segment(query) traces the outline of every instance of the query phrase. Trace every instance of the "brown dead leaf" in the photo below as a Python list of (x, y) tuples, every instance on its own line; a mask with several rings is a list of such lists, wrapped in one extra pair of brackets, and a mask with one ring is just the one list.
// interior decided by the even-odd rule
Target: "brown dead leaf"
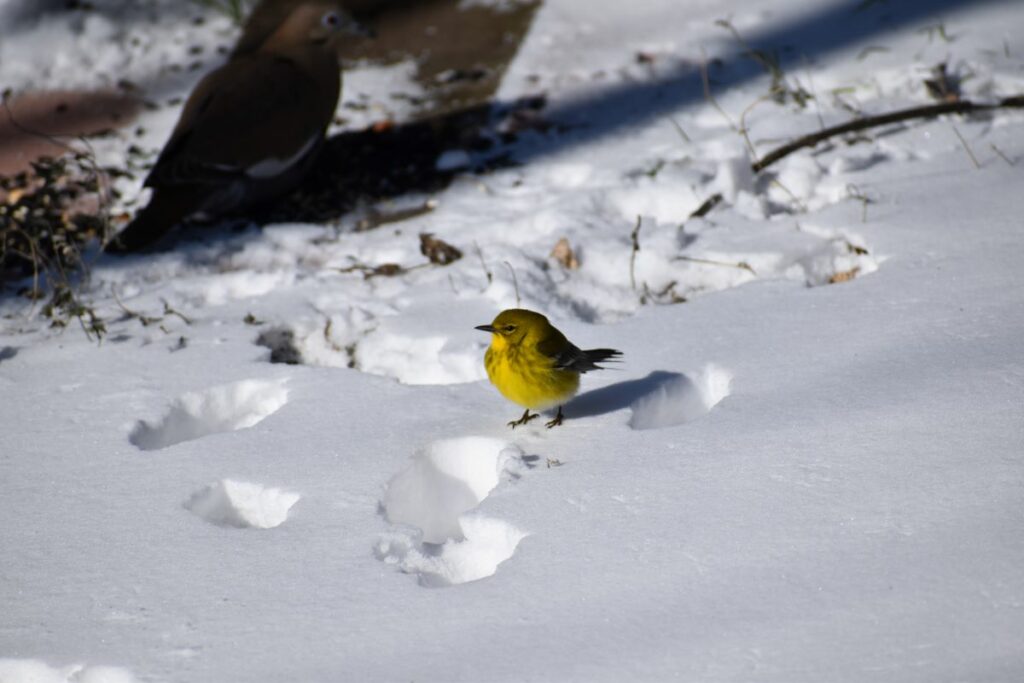
[(26, 190), (22, 188), (15, 188), (8, 191), (5, 200), (7, 204), (13, 205), (18, 203), (22, 197), (26, 195)]
[(459, 249), (435, 237), (429, 233), (420, 233), (420, 249), (422, 254), (427, 257), (430, 262), (439, 265), (448, 265), (462, 258), (463, 254)]
[(960, 85), (960, 79), (950, 74), (945, 63), (941, 63), (932, 68), (932, 78), (924, 80), (924, 83), (927, 93), (934, 99), (940, 102), (957, 102), (961, 100)]
[(829, 284), (834, 284), (847, 282), (855, 278), (860, 270), (859, 266), (846, 271), (838, 272), (832, 275), (829, 279)]
[(574, 270), (578, 269), (580, 264), (567, 238), (562, 237), (556, 244), (550, 254), (550, 256), (560, 263), (564, 267), (570, 270)]

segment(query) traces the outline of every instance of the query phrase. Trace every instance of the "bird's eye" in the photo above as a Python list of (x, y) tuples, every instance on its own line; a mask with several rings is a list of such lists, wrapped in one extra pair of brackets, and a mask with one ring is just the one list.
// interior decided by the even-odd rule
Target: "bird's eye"
[(336, 12), (331, 11), (323, 15), (321, 22), (324, 27), (334, 29), (339, 27), (341, 23), (341, 16)]
[(515, 331), (517, 326), (509, 324), (511, 325), (506, 325), (503, 330), (507, 333), (511, 333)]

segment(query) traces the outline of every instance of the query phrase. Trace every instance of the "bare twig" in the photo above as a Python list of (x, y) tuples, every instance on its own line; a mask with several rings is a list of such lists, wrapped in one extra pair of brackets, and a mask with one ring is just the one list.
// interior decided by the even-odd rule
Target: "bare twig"
[(787, 96), (802, 109), (813, 95), (806, 92), (794, 78), (795, 86), (790, 84), (788, 79), (780, 64), (777, 54), (771, 53), (755, 48), (748, 43), (730, 21), (725, 19), (715, 21), (716, 25), (724, 28), (730, 32), (737, 43), (744, 51), (746, 56), (762, 67), (771, 79), (771, 84), (768, 97), (780, 104), (785, 103)]
[(941, 103), (910, 108), (873, 116), (868, 116), (825, 129), (796, 139), (774, 150), (752, 165), (753, 172), (757, 173), (802, 148), (813, 147), (823, 141), (836, 136), (898, 122), (924, 118), (932, 118), (947, 114), (962, 114), (988, 111), (1001, 108), (1024, 108), (1024, 95), (1004, 99), (995, 103), (977, 103), (967, 100)]
[(117, 292), (116, 287), (112, 287), (111, 292), (115, 302), (128, 319), (137, 319), (145, 327), (161, 322), (163, 319), (162, 317), (148, 316), (128, 308), (121, 300)]
[(806, 211), (806, 206), (803, 201), (784, 184), (776, 178), (772, 178), (770, 182), (773, 185), (778, 187), (789, 196), (801, 212)]
[(738, 128), (735, 123), (725, 110), (720, 105), (714, 97), (711, 91), (708, 68), (707, 58), (702, 49), (701, 70), (701, 74), (704, 97), (722, 116), (733, 130), (738, 132)]
[(802, 55), (802, 59), (811, 96), (815, 104), (815, 111), (818, 121), (820, 129), (825, 129), (825, 124), (821, 111), (821, 107), (813, 81), (810, 67), (806, 55)]
[(690, 219), (702, 217), (709, 213), (713, 209), (725, 199), (721, 193), (716, 193), (703, 202), (689, 217)]
[(990, 143), (990, 146), (995, 153), (1006, 162), (1009, 166), (1013, 167), (1015, 166), (1015, 162), (1006, 156), (994, 143)]
[(511, 265), (507, 260), (503, 262), (508, 268), (512, 276), (516, 298), (516, 302), (517, 308), (521, 307), (521, 301), (518, 282), (516, 272), (512, 265)]
[(680, 255), (673, 258), (673, 260), (683, 261), (715, 266), (730, 267), (745, 270), (756, 276), (754, 269), (747, 262), (727, 262)]
[(747, 146), (752, 158), (757, 158), (756, 152), (746, 131), (736, 124), (724, 109), (720, 105), (714, 97), (711, 91), (710, 82), (706, 58), (702, 52), (701, 70), (701, 74), (704, 94), (705, 98), (722, 116), (726, 121), (730, 128), (742, 136)]
[(329, 314), (326, 318), (326, 322), (323, 331), (323, 337), (326, 344), (334, 351), (338, 353), (342, 353), (346, 350), (333, 340), (332, 329), (333, 331), (333, 318)]
[(937, 22), (936, 24), (930, 25), (922, 28), (917, 31), (920, 34), (927, 34), (929, 43), (931, 43), (936, 35), (944, 42), (947, 43), (952, 42), (953, 38), (946, 32), (944, 22)]
[(693, 141), (691, 139), (687, 134), (680, 124), (673, 118), (669, 117), (670, 122), (685, 142), (690, 143)]
[(190, 326), (192, 323), (191, 319), (187, 317), (183, 314), (171, 307), (167, 300), (162, 298), (161, 301), (164, 307), (164, 316), (175, 316), (182, 320), (185, 324)]
[(867, 217), (868, 206), (871, 202), (870, 198), (861, 191), (859, 187), (848, 183), (847, 190), (849, 196), (861, 202), (862, 206), (862, 213), (861, 215), (862, 223), (866, 223)]
[(975, 168), (979, 170), (982, 168), (967, 142), (959, 131), (955, 125), (953, 125), (952, 129), (961, 143), (972, 163)]
[(170, 333), (162, 324), (168, 316), (173, 316), (177, 317), (187, 325), (191, 325), (192, 321), (186, 316), (173, 308), (166, 299), (161, 299), (164, 309), (162, 315), (156, 316), (145, 315), (127, 307), (119, 297), (116, 287), (112, 287), (111, 292), (116, 304), (122, 311), (127, 319), (137, 319), (145, 328), (155, 324), (166, 333)]
[(391, 277), (405, 274), (412, 271), (432, 265), (428, 262), (408, 267), (395, 263), (385, 263), (374, 266), (370, 266), (360, 263), (356, 263), (350, 266), (343, 268), (335, 268), (331, 269), (343, 274), (358, 272), (362, 274), (365, 280), (369, 280), (375, 277)]
[(488, 284), (491, 284), (493, 281), (493, 274), (488, 268), (484, 260), (483, 254), (481, 249), (476, 241), (474, 241), (474, 247), (479, 259), (482, 268), (485, 273)]
[(636, 290), (635, 273), (635, 264), (636, 254), (640, 251), (639, 234), (642, 224), (642, 217), (638, 214), (636, 224), (630, 236), (632, 245), (629, 270), (631, 287), (634, 291)]
[(762, 103), (772, 99), (772, 94), (769, 93), (757, 98), (747, 107), (743, 111), (740, 116), (740, 132), (743, 137), (750, 152), (751, 158), (755, 163), (758, 158), (755, 147), (749, 136), (749, 130), (746, 122), (746, 118), (751, 111)]

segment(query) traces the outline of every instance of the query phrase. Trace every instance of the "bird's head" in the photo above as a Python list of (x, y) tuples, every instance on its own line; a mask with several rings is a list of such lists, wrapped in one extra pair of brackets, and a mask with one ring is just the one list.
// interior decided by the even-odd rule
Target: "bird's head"
[(324, 46), (336, 49), (342, 37), (346, 35), (365, 35), (365, 30), (344, 9), (339, 2), (332, 0), (307, 0), (292, 4), (291, 10), (271, 33), (263, 45), (263, 49), (270, 49), (303, 45)]
[(492, 333), (492, 343), (496, 346), (517, 346), (528, 340), (540, 341), (551, 327), (547, 318), (539, 313), (524, 309), (509, 309), (500, 313), (491, 324), (478, 326), (474, 329)]

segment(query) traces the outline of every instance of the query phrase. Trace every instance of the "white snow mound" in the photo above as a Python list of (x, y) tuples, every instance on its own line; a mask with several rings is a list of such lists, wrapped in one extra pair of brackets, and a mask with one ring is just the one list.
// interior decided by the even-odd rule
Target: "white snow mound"
[(141, 450), (156, 450), (216, 433), (235, 431), (254, 426), (286, 404), (288, 393), (280, 381), (245, 380), (236, 383), (219, 386), (200, 392), (189, 392), (176, 399), (163, 419), (154, 424), (140, 421), (132, 431), (128, 439)]
[(286, 521), (290, 509), (300, 498), (299, 494), (283, 491), (277, 488), (265, 487), (261, 484), (241, 482), (225, 479), (209, 485), (194, 493), (185, 504), (185, 508), (214, 525), (242, 528), (268, 529), (277, 527)]
[(137, 679), (127, 670), (120, 667), (72, 665), (60, 668), (54, 668), (39, 660), (27, 659), (0, 659), (0, 683), (134, 683)]
[(390, 564), (397, 564), (405, 573), (417, 573), (423, 586), (447, 586), (484, 578), (494, 574), (499, 564), (512, 556), (519, 542), (526, 534), (505, 521), (478, 515), (464, 515), (476, 507), (498, 486), (502, 474), (511, 463), (521, 457), (520, 450), (496, 438), (471, 436), (435, 442), (416, 456), (410, 466), (391, 479), (382, 501), (383, 511), (389, 523), (417, 528), (417, 532), (397, 531), (383, 534), (375, 549), (378, 558)]
[(693, 378), (686, 375), (673, 376), (651, 392), (637, 399), (632, 405), (632, 414), (629, 424), (633, 429), (642, 430), (663, 428), (687, 423), (705, 415), (721, 401), (731, 393), (732, 374), (711, 364)]

